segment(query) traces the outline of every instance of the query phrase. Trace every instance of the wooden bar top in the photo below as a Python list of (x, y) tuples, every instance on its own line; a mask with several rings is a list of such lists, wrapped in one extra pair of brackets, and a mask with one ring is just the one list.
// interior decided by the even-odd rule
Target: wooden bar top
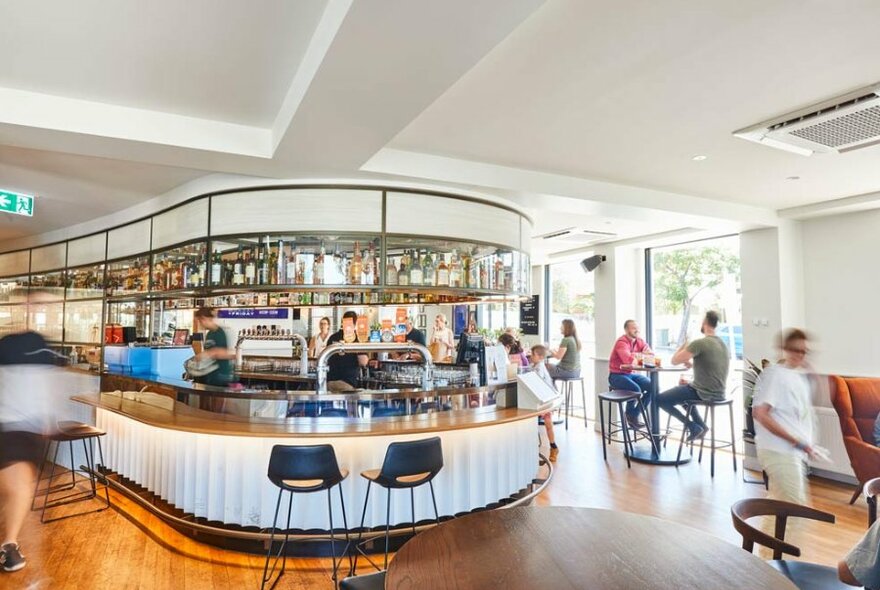
[(489, 406), (466, 410), (456, 410), (381, 418), (344, 418), (334, 417), (278, 419), (240, 416), (204, 411), (175, 401), (171, 410), (109, 394), (82, 394), (71, 397), (74, 401), (115, 413), (155, 427), (181, 431), (218, 435), (269, 437), (383, 436), (427, 433), (483, 427), (534, 418), (546, 412), (509, 408), (501, 409)]

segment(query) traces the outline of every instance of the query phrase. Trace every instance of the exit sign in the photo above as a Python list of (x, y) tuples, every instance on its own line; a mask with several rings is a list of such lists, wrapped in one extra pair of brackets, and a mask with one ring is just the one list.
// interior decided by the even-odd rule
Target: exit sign
[(8, 191), (0, 190), (0, 212), (4, 212), (27, 216), (33, 216), (34, 206), (34, 197), (29, 195), (20, 194)]

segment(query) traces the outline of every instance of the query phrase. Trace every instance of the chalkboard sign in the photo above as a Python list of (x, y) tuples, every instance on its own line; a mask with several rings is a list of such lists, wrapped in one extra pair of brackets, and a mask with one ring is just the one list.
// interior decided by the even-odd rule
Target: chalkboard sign
[(539, 316), (540, 310), (539, 299), (539, 295), (533, 295), (528, 299), (520, 303), (520, 329), (524, 335), (539, 335)]

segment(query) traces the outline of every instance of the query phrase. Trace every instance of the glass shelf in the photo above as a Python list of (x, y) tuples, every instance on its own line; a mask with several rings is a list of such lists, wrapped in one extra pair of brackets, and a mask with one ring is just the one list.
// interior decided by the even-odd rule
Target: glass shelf
[(49, 273), (31, 274), (29, 284), (31, 293), (34, 298), (44, 301), (63, 301), (65, 295), (66, 279), (64, 271), (58, 271)]
[(207, 247), (205, 242), (197, 242), (160, 252), (155, 254), (153, 259), (151, 291), (169, 291), (203, 287), (206, 283), (206, 261)]
[(104, 264), (99, 264), (75, 268), (68, 271), (67, 292), (67, 300), (75, 299), (96, 298), (104, 297)]
[(0, 303), (22, 303), (27, 301), (28, 283), (28, 276), (16, 277), (0, 279)]
[(150, 259), (149, 254), (129, 259), (108, 263), (106, 280), (108, 295), (121, 295), (146, 292), (149, 288), (150, 274)]
[(379, 286), (379, 262), (380, 240), (377, 236), (330, 235), (270, 235), (217, 240), (213, 242), (212, 267), (212, 286), (235, 287), (281, 285)]

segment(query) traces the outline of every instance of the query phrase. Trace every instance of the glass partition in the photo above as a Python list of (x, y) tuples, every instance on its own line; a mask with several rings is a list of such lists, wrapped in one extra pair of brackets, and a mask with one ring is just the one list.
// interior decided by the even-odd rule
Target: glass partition
[(147, 301), (115, 301), (107, 303), (107, 321), (105, 325), (116, 325), (124, 327), (135, 327), (137, 338), (150, 338), (151, 334), (150, 330), (151, 302)]
[(61, 342), (63, 338), (64, 314), (64, 302), (49, 303), (43, 302), (32, 302), (27, 309), (29, 329), (36, 331), (43, 335), (46, 340), (53, 342)]
[(26, 306), (22, 305), (0, 305), (0, 336), (23, 331), (27, 328)]
[(207, 276), (206, 259), (207, 247), (205, 242), (198, 242), (167, 250), (154, 254), (151, 290), (156, 291), (165, 291), (198, 288), (207, 284)]
[(104, 294), (104, 264), (98, 264), (71, 269), (68, 273), (67, 299), (101, 298)]
[(27, 276), (7, 278), (0, 279), (0, 303), (18, 303), (27, 301), (28, 280)]
[(40, 293), (36, 295), (40, 300), (64, 300), (66, 283), (64, 271), (57, 271), (48, 273), (36, 274), (31, 274), (29, 282), (31, 291)]
[(101, 340), (101, 327), (102, 301), (69, 301), (65, 304), (64, 315), (64, 342), (91, 343), (99, 344)]

